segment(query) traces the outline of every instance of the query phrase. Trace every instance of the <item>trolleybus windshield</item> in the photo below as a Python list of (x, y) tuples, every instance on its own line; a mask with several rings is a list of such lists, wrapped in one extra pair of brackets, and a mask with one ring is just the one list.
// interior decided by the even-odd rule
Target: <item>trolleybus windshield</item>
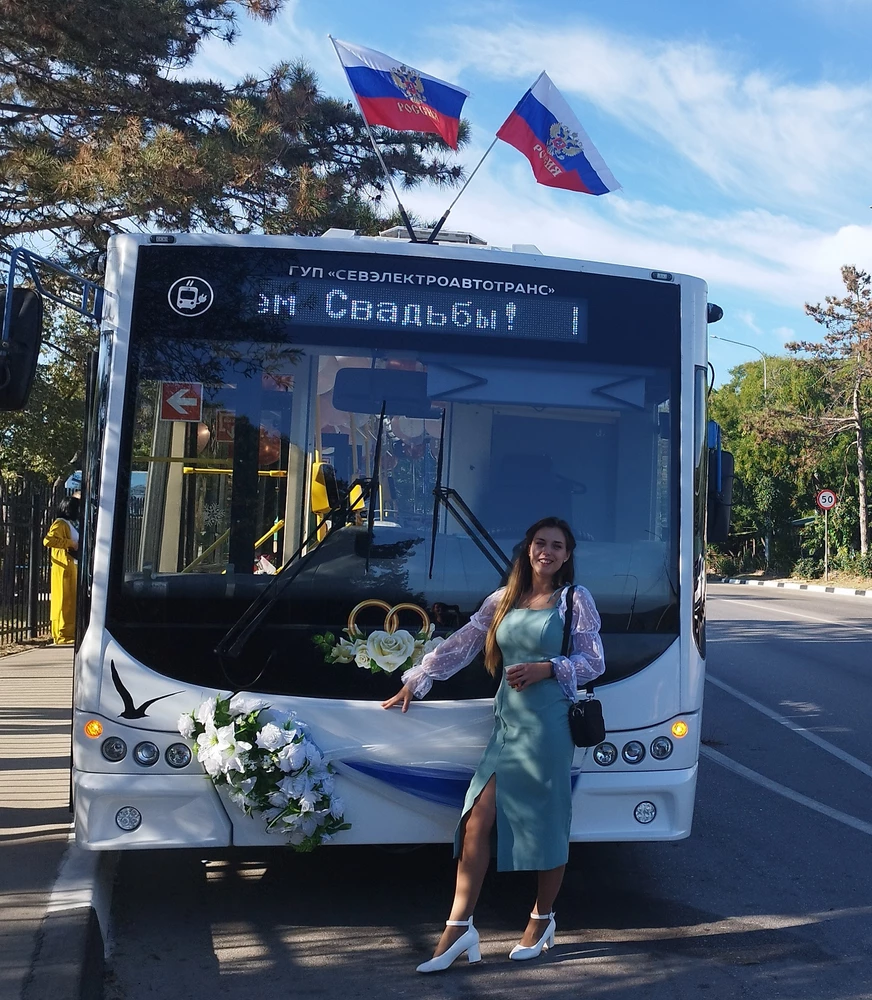
[[(451, 490), (510, 559), (527, 525), (545, 515), (564, 517), (576, 530), (578, 579), (593, 592), (602, 616), (610, 680), (629, 675), (657, 657), (677, 635), (678, 288), (653, 282), (551, 269), (379, 256), (379, 269), (362, 255), (187, 248), (174, 254), (148, 247), (141, 251), (131, 339), (108, 625), (141, 660), (181, 679), (218, 684), (212, 650), (224, 632), (308, 535), (311, 542), (261, 636), (246, 655), (255, 661), (270, 646), (274, 660), (258, 688), (329, 697), (382, 697), (397, 679), (376, 683), (352, 664), (325, 665), (311, 636), (343, 628), (352, 608), (366, 598), (424, 606), (442, 635), (461, 626), (501, 578), (471, 529), (434, 499), (434, 489)], [(487, 679), (470, 676), (444, 685), (443, 697), (487, 694)], [(184, 634), (185, 656), (164, 655)], [(344, 510), (319, 530), (319, 521), (344, 501)]]

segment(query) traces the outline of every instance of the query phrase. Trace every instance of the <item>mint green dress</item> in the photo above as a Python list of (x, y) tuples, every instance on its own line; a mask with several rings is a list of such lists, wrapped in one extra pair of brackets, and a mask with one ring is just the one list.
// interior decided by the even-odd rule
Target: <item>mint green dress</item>
[[(569, 703), (554, 678), (548, 678), (517, 692), (508, 685), (504, 671), (494, 702), (494, 729), (466, 795), (462, 816), (455, 835), (455, 856), (459, 855), (464, 823), (470, 808), (493, 775), (496, 782), (496, 853), (498, 870), (548, 870), (567, 863), (571, 814), (571, 791), (570, 772), (574, 751), (567, 718)], [(545, 661), (561, 655), (563, 624), (557, 607), (543, 610), (513, 609), (506, 614), (495, 633), (505, 668), (518, 663)]]

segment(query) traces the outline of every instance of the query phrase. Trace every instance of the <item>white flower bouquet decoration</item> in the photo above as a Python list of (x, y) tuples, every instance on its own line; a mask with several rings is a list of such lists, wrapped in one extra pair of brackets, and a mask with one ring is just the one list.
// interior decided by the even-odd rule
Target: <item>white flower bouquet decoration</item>
[(247, 815), (262, 814), (268, 832), (284, 835), (295, 850), (306, 853), (331, 840), (336, 833), (351, 828), (344, 820), (342, 799), (334, 792), (334, 768), (325, 759), (304, 725), (294, 714), (276, 716), (265, 701), (240, 695), (207, 699), (194, 712), (181, 714), (177, 727), (184, 738), (196, 741), (197, 757), (216, 787), (227, 786), (229, 799)]
[[(327, 663), (353, 663), (374, 673), (392, 673), (399, 669), (405, 670), (419, 663), (424, 655), (437, 647), (445, 639), (433, 635), (435, 628), (425, 610), (417, 605), (404, 603), (392, 607), (382, 600), (372, 599), (359, 603), (349, 615), (347, 628), (343, 629), (344, 638), (337, 638), (331, 631), (314, 636), (313, 640), (322, 652)], [(357, 615), (364, 607), (380, 607), (386, 612), (383, 629), (371, 631), (368, 635), (357, 625)], [(399, 611), (410, 610), (418, 614), (422, 621), (422, 627), (416, 634), (399, 628)]]

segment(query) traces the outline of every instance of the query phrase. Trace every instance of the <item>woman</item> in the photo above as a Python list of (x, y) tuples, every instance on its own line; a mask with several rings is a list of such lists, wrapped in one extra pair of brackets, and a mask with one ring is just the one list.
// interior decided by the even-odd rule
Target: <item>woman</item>
[(404, 688), (383, 704), (384, 709), (400, 705), (405, 713), (413, 697), (423, 698), (435, 679), (446, 679), (468, 664), (484, 647), (486, 667), (494, 677), (502, 667), (502, 679), (494, 703), (495, 728), (469, 787), (455, 838), (455, 855), (458, 859), (456, 890), (450, 916), (432, 959), (417, 967), (419, 972), (441, 971), (466, 952), (470, 963), (480, 960), (479, 937), (471, 919), (491, 855), (491, 835), (495, 825), (498, 870), (537, 870), (538, 892), (529, 922), (509, 957), (517, 961), (533, 958), (553, 944), (555, 929), (553, 905), (562, 882), (568, 851), (571, 810), (570, 771), (574, 750), (568, 723), (568, 701), (575, 700), (577, 688), (600, 675), (604, 669), (599, 616), (588, 590), (577, 586), (573, 592), (570, 655), (561, 656), (568, 585), (573, 584), (575, 540), (568, 523), (550, 516), (529, 528), (505, 586), (488, 597), (473, 618), (403, 675)]
[(77, 572), (76, 555), (79, 538), (78, 524), (80, 513), (80, 501), (78, 497), (63, 497), (56, 510), (56, 517), (43, 540), (43, 545), (51, 550), (51, 587), (50, 614), (52, 637), (55, 645), (68, 645), (74, 643)]

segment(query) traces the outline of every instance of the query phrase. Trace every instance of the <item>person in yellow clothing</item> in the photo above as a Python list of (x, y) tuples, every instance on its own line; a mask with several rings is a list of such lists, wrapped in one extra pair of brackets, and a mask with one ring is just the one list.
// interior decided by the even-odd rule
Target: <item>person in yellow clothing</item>
[(77, 555), (79, 536), (78, 524), (80, 513), (80, 501), (78, 497), (64, 497), (58, 505), (55, 518), (43, 540), (44, 546), (50, 549), (51, 563), (51, 585), (50, 616), (52, 637), (55, 645), (68, 645), (74, 643), (77, 576)]

